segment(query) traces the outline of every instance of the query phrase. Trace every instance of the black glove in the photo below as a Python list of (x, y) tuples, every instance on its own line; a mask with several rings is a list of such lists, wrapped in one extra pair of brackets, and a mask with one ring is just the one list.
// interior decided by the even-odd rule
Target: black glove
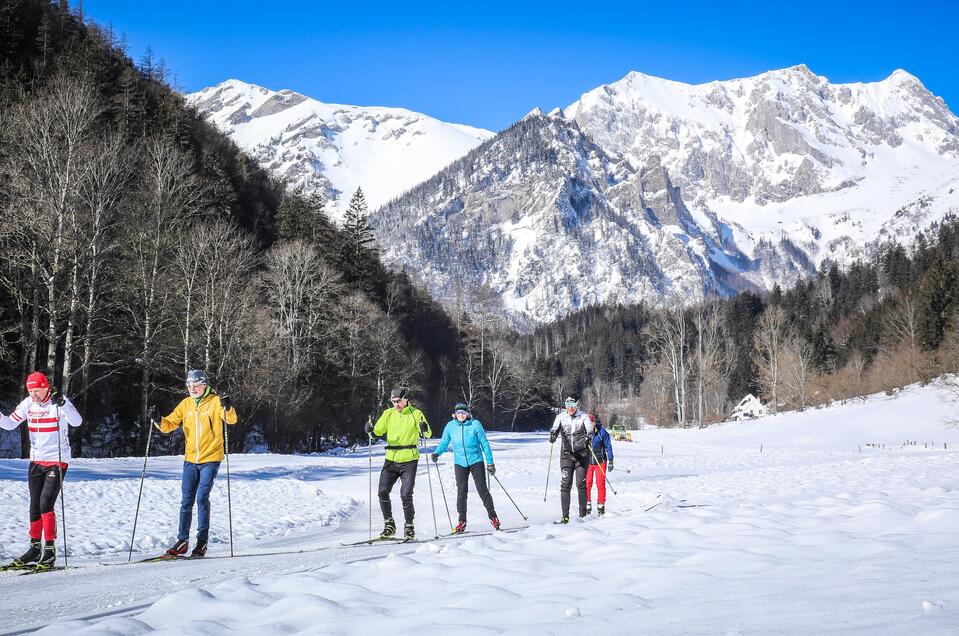
[(606, 471), (607, 472), (611, 472), (615, 469), (614, 468), (612, 460), (609, 460), (607, 464)]
[(494, 464), (488, 464), (486, 468), (487, 468), (488, 473), (491, 475), (495, 475), (496, 469)]
[(58, 387), (53, 387), (50, 391), (50, 401), (54, 404), (60, 407), (64, 406), (65, 402), (65, 398), (61, 392)]
[(431, 454), (431, 458), (434, 463), (437, 463), (440, 455), (435, 452)]
[(374, 425), (372, 422), (367, 422), (364, 427), (364, 431), (370, 436), (372, 436), (373, 435)]
[(555, 442), (558, 436), (558, 430), (554, 430), (550, 432), (550, 442), (551, 444)]
[(429, 429), (428, 423), (424, 420), (419, 422), (419, 428), (421, 436), (425, 437), (428, 433)]
[(228, 411), (232, 408), (232, 404), (231, 399), (228, 395), (219, 395), (221, 405), (224, 411)]
[(151, 423), (156, 426), (159, 419), (158, 411), (156, 405), (150, 405), (147, 410), (147, 416)]

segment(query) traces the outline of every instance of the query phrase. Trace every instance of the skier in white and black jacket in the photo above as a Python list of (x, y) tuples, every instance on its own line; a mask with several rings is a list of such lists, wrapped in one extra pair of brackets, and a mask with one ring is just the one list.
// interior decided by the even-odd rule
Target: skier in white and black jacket
[(556, 416), (550, 434), (550, 443), (554, 443), (558, 438), (562, 438), (560, 465), (562, 474), (561, 489), (562, 523), (568, 523), (572, 483), (575, 474), (579, 505), (579, 516), (583, 519), (587, 514), (587, 493), (585, 483), (586, 476), (590, 462), (589, 446), (592, 440), (593, 424), (587, 414), (578, 410), (578, 400), (573, 397), (567, 397), (564, 404), (565, 410)]
[(13, 430), (24, 423), (28, 426), (30, 442), (30, 462), (28, 470), (28, 483), (30, 498), (29, 550), (10, 565), (17, 567), (37, 566), (52, 567), (55, 561), (55, 542), (57, 531), (55, 504), (61, 488), (62, 481), (71, 459), (71, 451), (68, 432), (70, 427), (81, 426), (82, 418), (75, 406), (56, 389), (51, 389), (45, 375), (40, 372), (33, 372), (27, 377), (26, 386), (29, 396), (20, 403), (9, 416), (0, 414), (0, 429)]

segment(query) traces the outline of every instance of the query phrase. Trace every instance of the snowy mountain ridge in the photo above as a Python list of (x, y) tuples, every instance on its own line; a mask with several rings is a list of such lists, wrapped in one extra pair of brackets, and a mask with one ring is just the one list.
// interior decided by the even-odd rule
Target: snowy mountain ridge
[(876, 83), (834, 84), (801, 65), (746, 78), (690, 85), (633, 72), (617, 82), (593, 89), (563, 111), (564, 116), (577, 122), (600, 146), (641, 166), (650, 155), (658, 155), (691, 205), (723, 197), (740, 202), (750, 198), (760, 204), (846, 188), (869, 176), (874, 168), (905, 167), (943, 158), (959, 158), (959, 121), (942, 100), (929, 93), (917, 78), (900, 69)]
[(427, 178), (484, 140), (494, 136), (492, 132), (464, 125), (446, 123), (425, 115), (401, 108), (367, 107), (323, 103), (290, 90), (276, 91), (232, 79), (185, 96), (188, 102), (275, 176), (293, 186), (309, 192), (321, 192), (333, 205), (331, 211), (334, 218), (343, 210), (357, 187), (362, 187), (369, 204), (375, 208)]
[[(866, 255), (879, 242), (894, 238), (908, 243), (917, 231), (959, 211), (959, 119), (915, 77), (900, 69), (878, 83), (833, 84), (802, 65), (745, 78), (691, 85), (633, 72), (616, 82), (593, 89), (565, 109), (531, 110), (520, 122), (496, 135), (441, 123), (393, 108), (386, 114), (320, 104), (290, 91), (275, 93), (233, 81), (189, 96), (196, 105), (268, 167), (309, 188), (348, 195), (353, 184), (377, 189), (370, 204), (383, 206), (371, 216), (385, 260), (410, 271), (441, 301), (466, 307), (494, 303), (519, 326), (548, 321), (592, 303), (645, 301), (655, 304), (789, 285), (828, 262), (844, 263)], [(376, 169), (403, 153), (402, 185)], [(430, 140), (456, 138), (455, 152), (438, 153)], [(412, 230), (400, 246), (389, 233), (397, 223)], [(399, 131), (393, 145), (370, 135), (379, 129)], [(338, 114), (312, 113), (321, 106)]]
[[(917, 231), (959, 210), (959, 121), (943, 103), (903, 70), (873, 84), (832, 84), (801, 66), (748, 78), (693, 86), (634, 73), (615, 83), (592, 90), (568, 108), (545, 115), (540, 109), (373, 215), (382, 230), (401, 219), (414, 227), (414, 240), (399, 255), (384, 241), (383, 252), (398, 266), (411, 266), (438, 299), (475, 298), (502, 298), (503, 311), (519, 321), (545, 322), (595, 302), (692, 302), (711, 294), (728, 295), (744, 289), (763, 290), (811, 275), (825, 262), (846, 262), (867, 255), (871, 245), (894, 238), (908, 243)], [(527, 143), (535, 145), (534, 155), (553, 158), (552, 165), (523, 166)], [(527, 134), (535, 120), (547, 128), (572, 131), (550, 137)]]

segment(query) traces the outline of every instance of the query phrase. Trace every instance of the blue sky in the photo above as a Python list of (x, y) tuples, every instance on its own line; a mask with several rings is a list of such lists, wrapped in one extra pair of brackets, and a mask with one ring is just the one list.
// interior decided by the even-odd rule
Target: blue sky
[(618, 80), (631, 70), (691, 83), (748, 76), (801, 63), (834, 82), (877, 81), (899, 67), (911, 72), (955, 111), (959, 109), (959, 79), (955, 29), (959, 10), (954, 2), (727, 2), (544, 2), (418, 3), (284, 2), (212, 2), (172, 0), (154, 4), (124, 0), (84, 0), (85, 16), (126, 35), (129, 55), (139, 60), (147, 46), (174, 71), (180, 88), (190, 92), (232, 77), (274, 89), (289, 88), (326, 102), (404, 107), (448, 121), (501, 130), (537, 106), (545, 110), (568, 105), (593, 87)]

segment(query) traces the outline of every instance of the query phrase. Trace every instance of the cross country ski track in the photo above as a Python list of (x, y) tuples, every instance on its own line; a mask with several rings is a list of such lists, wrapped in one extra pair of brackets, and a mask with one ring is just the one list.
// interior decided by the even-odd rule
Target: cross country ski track
[[(378, 544), (349, 547), (340, 545), (337, 533), (326, 533), (331, 544), (285, 552), (237, 554), (235, 558), (214, 558), (145, 563), (117, 563), (79, 562), (62, 571), (26, 576), (13, 572), (0, 572), (0, 589), (6, 588), (4, 593), (8, 610), (1, 619), (0, 633), (4, 636), (34, 632), (52, 624), (75, 620), (89, 622), (139, 613), (167, 594), (187, 587), (212, 584), (238, 577), (253, 577), (266, 574), (308, 572), (319, 570), (334, 564), (354, 563), (416, 552), (434, 537), (422, 537), (416, 543)], [(468, 533), (459, 536), (441, 536), (439, 540), (446, 542), (462, 542), (477, 537)], [(11, 597), (22, 600), (11, 606)], [(112, 599), (112, 605), (104, 605), (104, 599)], [(35, 619), (45, 613), (42, 620)], [(149, 555), (134, 555), (143, 558)]]

